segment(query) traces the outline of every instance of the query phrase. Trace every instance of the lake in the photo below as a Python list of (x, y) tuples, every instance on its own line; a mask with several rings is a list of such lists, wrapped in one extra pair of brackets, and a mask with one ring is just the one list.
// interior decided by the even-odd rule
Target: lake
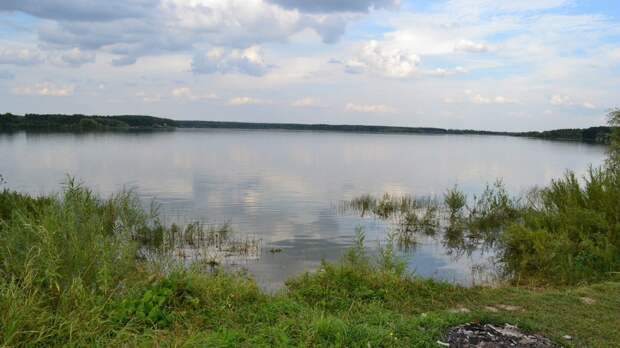
[[(420, 195), (441, 197), (446, 190), (457, 185), (470, 195), (480, 193), (486, 185), (500, 178), (511, 193), (520, 194), (535, 186), (545, 185), (569, 169), (581, 174), (591, 165), (601, 165), (605, 156), (605, 147), (595, 145), (498, 136), (383, 134), (252, 130), (187, 130), (160, 132), (75, 134), (0, 134), (0, 172), (8, 182), (3, 187), (34, 194), (41, 194), (60, 191), (67, 174), (75, 177), (100, 194), (107, 195), (125, 188), (132, 188), (145, 203), (158, 202), (164, 221), (185, 223), (197, 221), (215, 225), (229, 223), (238, 236), (251, 236), (262, 242), (259, 257), (237, 262), (236, 266), (251, 273), (266, 290), (278, 290), (286, 279), (303, 271), (316, 269), (322, 260), (337, 260), (354, 242), (356, 228), (361, 227), (371, 250), (384, 240), (389, 226), (384, 222), (341, 210), (342, 202), (364, 194)], [(477, 280), (475, 270), (489, 261), (494, 252), (478, 250), (469, 255), (451, 254), (437, 238), (426, 237), (412, 250), (400, 252), (412, 270), (418, 274), (468, 285)], [(283, 249), (273, 254), (270, 249)]]

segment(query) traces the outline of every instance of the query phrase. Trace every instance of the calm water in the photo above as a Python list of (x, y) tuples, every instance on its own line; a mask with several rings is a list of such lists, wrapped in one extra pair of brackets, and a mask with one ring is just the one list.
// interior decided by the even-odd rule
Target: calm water
[[(606, 150), (601, 146), (495, 136), (361, 134), (319, 132), (219, 130), (180, 130), (171, 132), (130, 134), (0, 134), (0, 172), (11, 189), (37, 194), (59, 191), (66, 174), (74, 176), (105, 196), (126, 187), (134, 188), (146, 202), (154, 200), (161, 205), (161, 211), (168, 222), (186, 222), (197, 220), (213, 224), (230, 223), (238, 234), (254, 236), (262, 240), (263, 250), (259, 259), (244, 262), (242, 267), (249, 270), (267, 290), (278, 288), (288, 277), (317, 267), (322, 259), (335, 260), (353, 243), (356, 226), (363, 226), (370, 247), (384, 238), (386, 227), (382, 222), (339, 212), (340, 202), (364, 194), (392, 194), (441, 195), (456, 184), (470, 194), (482, 191), (485, 184), (501, 177), (511, 192), (518, 194), (535, 185), (544, 185), (568, 169), (583, 173), (590, 164), (600, 165)], [(457, 257), (450, 255), (440, 242), (426, 237), (413, 252), (404, 253), (411, 267), (419, 274), (468, 284), (472, 282), (472, 266), (482, 263), (491, 253), (477, 252), (470, 256)], [(273, 254), (267, 251), (271, 248), (283, 248), (284, 252)]]

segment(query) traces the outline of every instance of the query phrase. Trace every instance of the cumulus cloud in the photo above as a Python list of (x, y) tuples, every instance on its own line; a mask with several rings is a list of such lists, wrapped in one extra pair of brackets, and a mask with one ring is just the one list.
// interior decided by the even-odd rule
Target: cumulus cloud
[(205, 54), (196, 54), (192, 61), (192, 71), (197, 74), (207, 74), (220, 73), (224, 74), (233, 73), (245, 74), (255, 76), (261, 76), (267, 73), (267, 71), (273, 67), (265, 63), (260, 47), (255, 46), (242, 50), (227, 50), (220, 48), (214, 49)]
[(78, 67), (86, 63), (90, 63), (95, 61), (95, 53), (84, 51), (78, 48), (63, 50), (52, 50), (45, 52), (38, 49), (26, 48), (6, 47), (8, 48), (0, 48), (0, 64), (9, 64), (23, 66), (30, 66), (48, 62), (56, 66), (67, 67)]
[(586, 108), (589, 109), (596, 109), (596, 105), (591, 102), (587, 101), (586, 101), (581, 104), (581, 105)]
[(50, 19), (76, 21), (109, 21), (123, 18), (142, 17), (148, 14), (150, 9), (159, 5), (160, 0), (108, 0), (104, 1), (96, 0), (3, 0), (0, 4), (0, 11), (20, 11), (36, 17)]
[(55, 49), (69, 49), (78, 48), (84, 51), (100, 50), (117, 56), (111, 61), (113, 65), (120, 66), (134, 64), (140, 57), (180, 52), (192, 55), (196, 47), (208, 45), (240, 49), (269, 42), (286, 42), (293, 35), (308, 29), (315, 31), (326, 42), (336, 42), (342, 35), (351, 16), (337, 13), (329, 14), (304, 13), (262, 0), (137, 0), (126, 1), (116, 0), (102, 2), (91, 0), (60, 0), (24, 1), (10, 0), (0, 5), (0, 10), (21, 11), (40, 18), (50, 19), (39, 25), (38, 38), (43, 47)]
[(495, 96), (486, 96), (482, 94), (473, 92), (472, 90), (465, 90), (465, 98), (459, 97), (445, 97), (441, 100), (446, 104), (465, 103), (470, 103), (482, 105), (489, 104), (517, 104), (521, 102), (518, 99), (499, 95)]
[(549, 103), (554, 106), (573, 107), (581, 107), (589, 109), (595, 109), (596, 105), (589, 101), (575, 101), (572, 97), (567, 95), (556, 94), (550, 97)]
[(240, 96), (242, 97), (236, 97), (229, 99), (228, 104), (233, 106), (252, 105), (259, 105), (270, 104), (270, 102), (268, 101), (256, 98), (244, 96)]
[(382, 75), (401, 78), (410, 76), (416, 72), (421, 60), (419, 56), (416, 54), (400, 48), (372, 40), (363, 46), (357, 58), (347, 62), (345, 66), (346, 71), (350, 73), (360, 73), (366, 71), (370, 71)]
[(454, 49), (456, 51), (472, 53), (479, 53), (486, 52), (490, 49), (489, 48), (486, 44), (473, 42), (474, 41), (464, 40), (460, 40), (455, 44)]
[(15, 65), (26, 66), (38, 64), (43, 62), (44, 58), (42, 54), (37, 50), (26, 48), (12, 48), (8, 47), (6, 48), (0, 48), (0, 64), (10, 64)]
[(483, 96), (480, 94), (476, 94), (471, 96), (471, 102), (475, 104), (512, 104), (518, 102), (514, 99), (502, 96), (489, 97)]
[(553, 105), (558, 106), (562, 105), (563, 106), (569, 106), (574, 104), (571, 97), (563, 95), (553, 95), (550, 99), (550, 104)]
[(147, 103), (154, 103), (159, 102), (163, 99), (162, 98), (161, 94), (157, 93), (152, 93), (144, 91), (140, 91), (136, 93), (136, 97), (138, 97), (142, 102)]
[(214, 100), (220, 98), (216, 94), (212, 93), (197, 93), (193, 91), (190, 87), (176, 87), (171, 92), (172, 97), (179, 100), (193, 101), (204, 100)]
[(424, 74), (430, 76), (445, 77), (454, 75), (459, 74), (464, 74), (469, 72), (468, 70), (463, 67), (459, 66), (458, 66), (454, 68), (437, 68), (430, 70), (424, 71)]
[(475, 93), (470, 90), (466, 90), (465, 93), (469, 98), (469, 102), (476, 104), (514, 104), (519, 102), (518, 100), (513, 98), (502, 96), (484, 96), (479, 93)]
[(67, 86), (61, 86), (47, 82), (39, 83), (32, 86), (21, 86), (13, 88), (13, 93), (17, 95), (34, 96), (42, 96), (61, 97), (65, 97), (73, 95), (74, 91), (74, 87), (69, 85)]
[(396, 111), (395, 108), (382, 104), (362, 104), (348, 103), (344, 106), (346, 110), (351, 112), (366, 113), (391, 113)]
[(401, 3), (399, 0), (267, 0), (270, 2), (275, 3), (285, 8), (296, 9), (303, 12), (314, 12), (318, 13), (339, 12), (366, 12), (371, 8), (377, 9), (382, 8), (392, 8), (397, 6)]
[(54, 65), (68, 67), (79, 67), (87, 63), (91, 63), (95, 61), (96, 57), (95, 53), (93, 52), (84, 51), (78, 48), (74, 48), (70, 50), (62, 52), (54, 52), (49, 54), (48, 58)]
[(316, 98), (312, 97), (306, 97), (296, 100), (291, 103), (291, 106), (298, 108), (319, 108), (326, 107), (326, 105)]

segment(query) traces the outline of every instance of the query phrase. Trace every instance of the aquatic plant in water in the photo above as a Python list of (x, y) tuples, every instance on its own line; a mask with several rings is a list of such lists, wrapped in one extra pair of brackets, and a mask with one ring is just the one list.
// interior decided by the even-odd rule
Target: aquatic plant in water
[(495, 248), (498, 252), (505, 276), (516, 281), (527, 281), (569, 284), (607, 279), (620, 273), (620, 129), (620, 109), (609, 113), (609, 124), (613, 129), (606, 164), (600, 168), (590, 168), (584, 177), (579, 178), (572, 172), (567, 172), (565, 176), (554, 180), (546, 187), (533, 189), (521, 197), (511, 197), (500, 180), (486, 187), (481, 194), (470, 199), (456, 187), (447, 191), (441, 205), (436, 207), (433, 199), (422, 199), (411, 196), (401, 197), (384, 196), (379, 200), (366, 195), (361, 199), (354, 199), (344, 205), (351, 210), (366, 214), (370, 212), (377, 218), (397, 223), (397, 240), (415, 242), (415, 235), (421, 232), (428, 234), (442, 232), (443, 245), (458, 254), (467, 253), (479, 248)]

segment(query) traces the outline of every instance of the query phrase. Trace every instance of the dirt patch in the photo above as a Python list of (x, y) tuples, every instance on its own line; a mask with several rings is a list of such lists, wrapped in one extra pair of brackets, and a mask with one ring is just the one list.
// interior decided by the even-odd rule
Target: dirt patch
[(543, 336), (534, 334), (529, 334), (522, 331), (515, 326), (507, 324), (503, 326), (496, 326), (489, 324), (483, 324), (471, 323), (452, 328), (448, 333), (445, 342), (437, 342), (441, 345), (452, 347), (473, 348), (502, 348), (507, 347), (538, 348), (558, 347), (549, 339)]
[(470, 313), (470, 311), (469, 309), (465, 307), (459, 306), (459, 307), (451, 309), (448, 310), (448, 312), (456, 314), (461, 314)]
[(592, 305), (596, 303), (596, 300), (593, 299), (588, 297), (580, 297), (581, 302), (587, 305)]
[(499, 304), (495, 306), (503, 310), (508, 311), (520, 311), (521, 309), (521, 307), (512, 305), (503, 304)]

